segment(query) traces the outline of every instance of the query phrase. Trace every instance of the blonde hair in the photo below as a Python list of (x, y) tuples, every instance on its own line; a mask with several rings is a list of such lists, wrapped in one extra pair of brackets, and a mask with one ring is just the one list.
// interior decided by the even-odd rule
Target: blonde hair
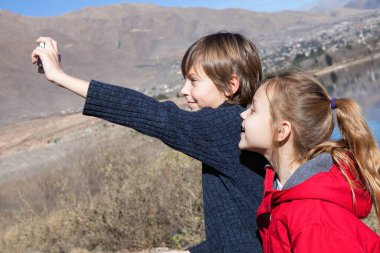
[[(321, 153), (327, 152), (331, 154), (334, 161), (338, 166), (349, 183), (353, 194), (353, 188), (365, 189), (370, 192), (377, 216), (380, 222), (380, 153), (373, 136), (364, 117), (360, 107), (355, 101), (345, 98), (338, 99), (334, 101), (338, 126), (343, 139), (336, 141), (330, 140), (334, 127), (332, 102), (326, 90), (320, 82), (311, 76), (305, 73), (293, 71), (281, 74), (275, 77), (269, 77), (265, 82), (267, 93), (270, 92), (270, 109), (272, 121), (272, 129), (275, 136), (278, 131), (276, 123), (279, 119), (287, 120), (292, 123), (292, 131), (294, 143), (295, 161), (300, 163), (310, 159)], [(278, 163), (278, 144), (274, 135), (272, 152), (275, 168)], [(351, 176), (347, 176), (347, 169)], [(355, 202), (355, 194), (352, 198)]]
[(228, 98), (228, 102), (234, 104), (239, 104), (244, 106), (251, 102), (254, 93), (260, 85), (262, 78), (262, 67), (258, 52), (254, 44), (242, 35), (237, 33), (221, 32), (202, 37), (192, 45), (186, 52), (182, 60), (181, 67), (183, 76), (186, 77), (191, 68), (202, 67), (205, 73), (213, 82), (220, 91), (231, 93), (229, 82), (234, 74), (238, 76), (240, 83), (238, 91)]

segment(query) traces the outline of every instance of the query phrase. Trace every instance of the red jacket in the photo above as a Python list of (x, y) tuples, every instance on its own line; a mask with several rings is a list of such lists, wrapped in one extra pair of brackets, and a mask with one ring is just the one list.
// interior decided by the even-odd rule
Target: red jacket
[[(264, 183), (264, 198), (257, 212), (257, 221), (263, 242), (263, 253), (270, 253), (293, 252), (312, 253), (337, 252), (341, 253), (380, 252), (380, 237), (364, 224), (360, 219), (368, 215), (372, 206), (370, 195), (367, 191), (355, 189), (355, 204), (353, 201), (350, 187), (337, 166), (331, 163), (324, 171), (309, 165), (308, 171), (315, 169), (317, 173), (293, 186), (285, 189), (286, 183), (283, 190), (273, 190), (275, 174), (271, 167), (267, 167), (266, 175)], [(294, 173), (288, 181), (292, 179)]]

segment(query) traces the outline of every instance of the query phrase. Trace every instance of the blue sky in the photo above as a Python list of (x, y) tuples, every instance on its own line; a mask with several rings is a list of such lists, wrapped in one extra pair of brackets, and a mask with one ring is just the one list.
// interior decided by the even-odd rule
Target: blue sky
[(36, 0), (0, 0), (0, 9), (9, 11), (28, 16), (37, 16), (41, 17), (46, 16), (52, 16), (59, 15), (77, 10), (85, 7), (110, 5), (120, 3), (151, 3), (164, 6), (187, 7), (205, 7), (221, 9), (224, 8), (242, 8), (256, 11), (273, 12), (283, 10), (296, 10), (307, 4), (315, 2), (317, 0), (245, 0), (232, 0), (228, 1), (224, 0), (167, 0), (152, 0), (138, 1), (134, 0), (130, 1), (114, 0)]

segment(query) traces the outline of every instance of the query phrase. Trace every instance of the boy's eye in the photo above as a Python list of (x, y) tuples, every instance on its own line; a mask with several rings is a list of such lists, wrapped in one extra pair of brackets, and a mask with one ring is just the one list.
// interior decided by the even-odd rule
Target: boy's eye
[(191, 84), (194, 86), (196, 84), (197, 80), (195, 79), (190, 79)]

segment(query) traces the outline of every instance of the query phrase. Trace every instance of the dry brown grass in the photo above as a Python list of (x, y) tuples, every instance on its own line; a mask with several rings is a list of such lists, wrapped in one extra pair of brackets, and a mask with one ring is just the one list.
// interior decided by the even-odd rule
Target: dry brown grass
[[(13, 182), (0, 187), (0, 252), (24, 253), (46, 252), (59, 253), (120, 252), (136, 251), (158, 247), (183, 248), (201, 241), (204, 237), (203, 215), (201, 193), (200, 163), (182, 154), (172, 150), (156, 140), (131, 132), (130, 137), (125, 140), (87, 152), (78, 152), (77, 156), (68, 158), (67, 163), (35, 175), (23, 181)], [(373, 213), (365, 221), (373, 230), (380, 234), (379, 226)], [(84, 143), (84, 147), (78, 149), (88, 148), (92, 145)], [(122, 150), (127, 146), (132, 148)], [(153, 249), (146, 252), (155, 252)]]
[[(0, 232), (0, 252), (81, 252), (94, 251), (110, 252), (123, 249), (136, 250), (164, 246), (175, 248), (182, 248), (202, 240), (204, 234), (200, 178), (200, 164), (184, 155), (169, 149), (157, 141), (150, 140), (143, 151), (131, 152), (127, 154), (120, 151), (99, 150), (91, 157), (82, 157), (72, 162), (70, 166), (62, 170), (53, 170), (39, 174), (25, 181), (7, 185), (0, 190), (0, 196), (7, 197), (8, 202), (13, 204), (1, 209)], [(18, 201), (10, 202), (15, 195)], [(146, 153), (151, 154), (150, 158), (145, 157)]]

